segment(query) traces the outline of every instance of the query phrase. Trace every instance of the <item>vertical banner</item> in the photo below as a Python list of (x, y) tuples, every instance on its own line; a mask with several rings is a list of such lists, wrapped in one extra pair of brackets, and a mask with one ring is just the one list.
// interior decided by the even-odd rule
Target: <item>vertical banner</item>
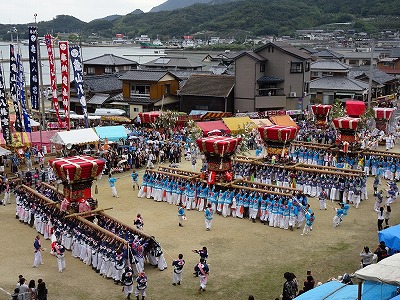
[(37, 27), (29, 27), (29, 55), (30, 77), (30, 85), (31, 105), (32, 109), (39, 110), (39, 82), (38, 61), (38, 51), (37, 46), (38, 48), (37, 33)]
[(58, 45), (59, 45), (60, 56), (61, 70), (62, 92), (62, 100), (64, 112), (65, 112), (66, 120), (65, 119), (67, 130), (71, 129), (70, 128), (69, 120), (69, 114), (70, 108), (69, 110), (70, 100), (70, 86), (69, 73), (70, 75), (69, 68), (69, 63), (68, 42), (66, 41), (59, 41)]
[(26, 108), (25, 91), (25, 85), (24, 80), (25, 82), (23, 66), (21, 59), (21, 55), (17, 52), (17, 64), (18, 68), (17, 81), (17, 97), (19, 101), (21, 107), (23, 119), (24, 127), (26, 132), (31, 132), (31, 128), (30, 119)]
[(60, 128), (62, 128), (62, 122), (59, 113), (59, 106), (57, 94), (57, 90), (55, 65), (53, 51), (52, 39), (51, 35), (45, 35), (45, 41), (48, 54), (50, 73), (50, 82), (52, 94), (52, 99), (53, 105), (56, 115), (59, 127)]
[(10, 93), (13, 103), (14, 110), (16, 116), (14, 126), (16, 131), (18, 132), (22, 132), (22, 125), (20, 113), (19, 105), (17, 97), (17, 77), (18, 69), (14, 50), (14, 46), (10, 43)]
[(70, 46), (69, 48), (71, 63), (73, 68), (75, 85), (77, 95), (79, 100), (82, 107), (83, 113), (85, 120), (86, 128), (88, 128), (88, 116), (87, 112), (86, 101), (84, 92), (83, 77), (83, 70), (82, 66), (80, 50), (79, 46)]
[(3, 133), (3, 137), (6, 143), (6, 145), (11, 145), (11, 138), (10, 125), (9, 110), (8, 103), (6, 98), (4, 81), (3, 72), (0, 65), (0, 118), (1, 128)]

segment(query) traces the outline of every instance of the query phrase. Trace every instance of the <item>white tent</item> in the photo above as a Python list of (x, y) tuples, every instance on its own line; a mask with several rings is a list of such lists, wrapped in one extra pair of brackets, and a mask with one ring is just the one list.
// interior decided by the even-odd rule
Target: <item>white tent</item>
[(11, 151), (8, 150), (2, 147), (0, 147), (0, 156), (3, 156), (11, 154)]
[(361, 280), (379, 282), (384, 283), (392, 285), (400, 285), (400, 253), (388, 257), (382, 260), (376, 264), (372, 264), (355, 272), (355, 277)]
[(52, 143), (62, 145), (81, 145), (83, 144), (99, 142), (100, 138), (92, 128), (87, 128), (83, 129), (79, 129), (68, 131), (57, 132), (50, 140)]

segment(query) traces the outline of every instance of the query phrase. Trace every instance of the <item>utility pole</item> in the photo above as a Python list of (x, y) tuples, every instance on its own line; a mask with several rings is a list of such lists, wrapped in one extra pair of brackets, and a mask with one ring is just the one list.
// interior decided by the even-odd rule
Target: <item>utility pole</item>
[(368, 89), (368, 109), (372, 108), (371, 107), (372, 89), (372, 78), (373, 68), (374, 50), (374, 40), (375, 39), (371, 38), (371, 50), (370, 48), (371, 53), (369, 70), (369, 74)]

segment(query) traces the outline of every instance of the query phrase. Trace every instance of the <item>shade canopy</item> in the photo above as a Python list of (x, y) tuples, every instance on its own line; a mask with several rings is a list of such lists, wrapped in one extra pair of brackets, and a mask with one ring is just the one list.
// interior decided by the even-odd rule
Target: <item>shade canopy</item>
[(290, 142), (296, 137), (298, 129), (297, 127), (290, 126), (286, 126), (274, 125), (272, 126), (264, 126), (258, 127), (258, 130), (261, 136), (261, 138), (265, 141), (277, 142), (281, 143)]
[(56, 133), (50, 140), (52, 143), (60, 145), (80, 145), (99, 142), (100, 138), (92, 128), (86, 128), (82, 129), (78, 129), (69, 131), (61, 131)]
[(25, 132), (12, 132), (11, 135), (12, 141), (11, 145), (6, 145), (6, 143), (4, 139), (3, 134), (0, 134), (0, 145), (1, 147), (10, 146), (14, 148), (18, 148), (29, 147), (30, 145), (30, 140), (28, 134)]
[(346, 112), (348, 116), (353, 117), (359, 117), (363, 114), (364, 114), (366, 110), (366, 106), (364, 102), (363, 101), (349, 100), (347, 101), (346, 102)]
[(99, 138), (103, 140), (107, 138), (110, 141), (117, 141), (121, 139), (126, 139), (128, 134), (127, 130), (124, 126), (120, 125), (121, 126), (103, 126), (95, 127), (95, 130)]
[(40, 144), (44, 145), (46, 146), (51, 144), (50, 139), (60, 130), (49, 130), (45, 131), (41, 131), (43, 132), (37, 131), (30, 133), (31, 139), (31, 144), (34, 146), (40, 146)]
[(269, 118), (275, 125), (288, 126), (298, 127), (297, 123), (288, 115), (278, 115), (274, 116), (270, 116)]
[(11, 154), (11, 151), (8, 150), (2, 147), (0, 147), (0, 156), (3, 156)]
[(251, 126), (255, 127), (254, 123), (251, 120), (248, 116), (245, 116), (241, 117), (230, 117), (224, 118), (222, 119), (225, 124), (233, 134), (239, 133), (240, 129), (244, 129), (245, 125), (247, 124), (251, 124)]
[(218, 121), (197, 122), (196, 123), (200, 128), (203, 132), (203, 135), (206, 136), (211, 131), (216, 130), (220, 130), (222, 134), (230, 134), (230, 130), (229, 129), (221, 120), (216, 120)]
[(260, 126), (270, 126), (275, 125), (268, 119), (251, 119), (251, 120), (257, 127)]
[(394, 285), (400, 285), (400, 253), (398, 253), (381, 260), (377, 264), (372, 264), (355, 272), (356, 278), (363, 280), (378, 282)]
[(229, 156), (233, 154), (241, 141), (241, 138), (237, 138), (220, 136), (209, 136), (211, 137), (206, 137), (195, 140), (201, 152), (214, 155), (223, 156)]
[[(297, 300), (353, 300), (357, 299), (358, 293), (358, 285), (346, 285), (338, 281), (330, 281), (314, 288), (300, 295), (295, 298)], [(362, 289), (361, 300), (385, 300), (390, 299), (392, 294), (396, 291), (396, 286), (387, 285), (374, 282), (363, 282)]]
[(374, 115), (375, 119), (384, 119), (388, 120), (390, 119), (392, 115), (395, 110), (395, 108), (373, 108), (374, 112)]

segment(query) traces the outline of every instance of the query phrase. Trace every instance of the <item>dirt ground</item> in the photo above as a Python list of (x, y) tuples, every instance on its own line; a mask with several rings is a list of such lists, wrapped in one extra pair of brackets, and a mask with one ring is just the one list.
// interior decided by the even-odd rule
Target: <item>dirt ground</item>
[[(374, 250), (377, 244), (377, 214), (373, 211), (374, 199), (372, 192), (372, 178), (368, 178), (369, 201), (363, 201), (358, 209), (351, 208), (343, 223), (336, 230), (331, 227), (334, 210), (329, 207), (327, 211), (319, 211), (316, 198), (309, 200), (317, 217), (310, 235), (302, 237), (300, 229), (293, 231), (273, 228), (245, 220), (214, 216), (212, 231), (205, 231), (204, 214), (196, 211), (187, 211), (187, 220), (182, 228), (178, 226), (176, 206), (156, 202), (150, 199), (139, 199), (136, 191), (132, 191), (130, 172), (119, 174), (119, 179), (116, 185), (120, 198), (113, 198), (105, 176), (98, 183), (99, 193), (95, 195), (101, 208), (114, 207), (106, 213), (130, 225), (137, 213), (141, 213), (145, 221), (144, 232), (154, 236), (162, 245), (169, 268), (162, 272), (147, 265), (145, 270), (148, 277), (148, 299), (246, 299), (250, 293), (257, 299), (273, 300), (281, 294), (284, 272), (289, 271), (296, 274), (301, 287), (309, 269), (317, 282), (346, 273), (352, 273), (358, 268), (360, 260), (359, 253), (365, 245)], [(66, 270), (62, 273), (57, 273), (57, 259), (49, 253), (50, 241), (42, 241), (46, 250), (43, 254), (44, 265), (32, 269), (33, 257), (33, 241), (37, 231), (28, 226), (20, 223), (15, 218), (15, 200), (12, 195), (12, 205), (0, 206), (0, 299), (9, 299), (7, 293), (13, 290), (20, 274), (28, 280), (41, 278), (45, 281), (49, 291), (48, 299), (124, 299), (121, 286), (114, 285), (113, 281), (105, 279), (67, 252), (66, 259)], [(196, 291), (199, 285), (198, 279), (192, 275), (193, 267), (198, 262), (198, 255), (190, 250), (207, 246), (209, 250), (209, 258), (210, 274), (206, 292), (200, 294)], [(183, 274), (183, 282), (181, 286), (171, 286), (172, 273), (171, 262), (179, 253), (183, 253), (186, 263)], [(399, 218), (398, 203), (393, 204), (391, 222), (394, 226)], [(182, 162), (181, 168), (190, 169), (189, 162)], [(385, 180), (381, 188), (386, 188)], [(328, 206), (337, 204), (328, 202)]]

